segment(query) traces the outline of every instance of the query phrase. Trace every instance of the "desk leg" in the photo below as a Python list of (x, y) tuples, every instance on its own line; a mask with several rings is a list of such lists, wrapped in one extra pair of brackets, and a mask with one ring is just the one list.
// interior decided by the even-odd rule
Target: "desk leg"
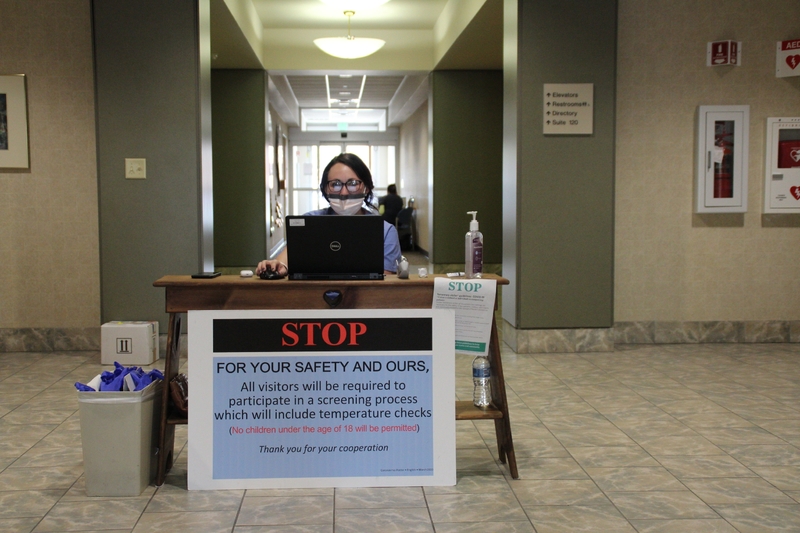
[(169, 408), (169, 384), (172, 378), (178, 373), (180, 365), (180, 347), (181, 319), (179, 313), (170, 313), (169, 320), (164, 376), (165, 382), (162, 388), (162, 407), (160, 415), (160, 428), (158, 445), (156, 481), (157, 486), (163, 485), (167, 473), (171, 468), (173, 460), (175, 425), (168, 424)]
[(503, 417), (495, 420), (495, 427), (500, 463), (507, 463), (513, 480), (519, 478), (514, 450), (505, 384), (497, 330), (496, 319), (493, 317), (489, 350), (492, 386), (492, 400), (497, 409), (503, 413)]

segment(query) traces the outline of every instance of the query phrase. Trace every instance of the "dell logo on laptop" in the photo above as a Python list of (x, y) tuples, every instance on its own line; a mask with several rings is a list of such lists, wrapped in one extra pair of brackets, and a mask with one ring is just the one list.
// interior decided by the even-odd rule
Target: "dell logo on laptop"
[(330, 249), (335, 252), (336, 252), (340, 251), (341, 247), (341, 246), (340, 242), (336, 241), (332, 241), (330, 244)]

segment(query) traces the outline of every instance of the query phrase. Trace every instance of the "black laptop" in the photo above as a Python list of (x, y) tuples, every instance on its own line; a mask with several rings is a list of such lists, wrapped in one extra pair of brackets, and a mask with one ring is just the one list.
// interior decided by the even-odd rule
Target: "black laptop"
[(384, 279), (384, 226), (382, 217), (370, 215), (354, 216), (290, 216), (286, 217), (286, 233), (289, 270), (289, 279), (298, 280), (369, 280)]

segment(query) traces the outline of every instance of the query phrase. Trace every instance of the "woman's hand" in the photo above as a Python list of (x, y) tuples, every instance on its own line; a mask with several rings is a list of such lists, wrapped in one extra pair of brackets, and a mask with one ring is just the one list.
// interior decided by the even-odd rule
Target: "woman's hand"
[(273, 271), (285, 277), (288, 273), (288, 266), (281, 261), (277, 260), (264, 260), (259, 262), (256, 269), (255, 274), (259, 275), (265, 271), (269, 270)]

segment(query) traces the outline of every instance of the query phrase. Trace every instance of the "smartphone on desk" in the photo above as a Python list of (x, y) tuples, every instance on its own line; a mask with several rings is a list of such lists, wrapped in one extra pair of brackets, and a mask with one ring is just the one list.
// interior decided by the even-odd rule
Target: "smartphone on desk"
[(193, 274), (192, 273), (192, 278), (198, 278), (205, 279), (218, 277), (220, 274), (220, 272), (201, 272)]

